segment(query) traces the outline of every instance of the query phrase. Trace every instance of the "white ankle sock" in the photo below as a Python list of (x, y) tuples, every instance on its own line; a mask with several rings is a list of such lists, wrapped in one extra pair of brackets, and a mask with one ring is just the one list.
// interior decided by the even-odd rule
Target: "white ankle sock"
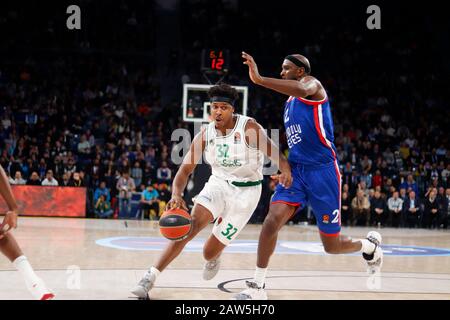
[(257, 284), (259, 287), (263, 287), (264, 283), (265, 283), (265, 279), (267, 270), (267, 268), (262, 268), (256, 267), (256, 268), (254, 276), (254, 280)]
[(376, 247), (375, 244), (366, 239), (360, 239), (362, 246), (360, 252), (362, 252), (368, 254), (373, 254), (375, 250)]
[(160, 274), (161, 272), (159, 270), (152, 266), (150, 269), (150, 272), (154, 274), (155, 276), (156, 279)]
[(39, 281), (40, 281), (40, 279), (35, 273), (32, 267), (26, 257), (26, 256), (22, 255), (15, 259), (13, 262), (14, 267), (17, 269), (24, 279), (27, 286), (31, 287)]

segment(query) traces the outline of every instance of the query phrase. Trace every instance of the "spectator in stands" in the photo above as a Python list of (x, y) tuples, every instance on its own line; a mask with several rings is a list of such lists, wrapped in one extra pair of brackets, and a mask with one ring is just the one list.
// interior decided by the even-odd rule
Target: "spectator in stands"
[(411, 189), (413, 191), (417, 194), (419, 193), (418, 187), (416, 183), (412, 174), (408, 174), (407, 176), (407, 180), (402, 183), (401, 182), (400, 188), (403, 188), (407, 190)]
[(405, 188), (400, 188), (399, 193), (399, 198), (403, 200), (404, 203), (408, 197), (408, 195)]
[(348, 157), (348, 161), (354, 166), (356, 166), (358, 164), (360, 157), (357, 152), (356, 147), (352, 147), (350, 155)]
[(71, 157), (70, 157), (67, 162), (67, 163), (64, 168), (64, 173), (67, 173), (72, 174), (77, 171), (77, 166), (76, 168), (75, 160)]
[(15, 179), (13, 179), (11, 184), (18, 185), (25, 185), (26, 183), (26, 179), (25, 181), (22, 177), (22, 175), (20, 171), (17, 171), (15, 174)]
[(437, 190), (434, 188), (432, 188), (429, 193), (427, 198), (425, 199), (424, 214), (423, 212), (422, 226), (425, 228), (433, 228), (433, 229), (437, 227), (439, 220), (440, 213), (439, 212), (439, 204), (437, 200)]
[(342, 192), (341, 209), (341, 221), (343, 225), (347, 226), (351, 217), (351, 200), (349, 196), (348, 191), (344, 191)]
[(437, 199), (438, 204), (439, 208), (439, 213), (438, 224), (439, 228), (444, 228), (446, 227), (447, 213), (448, 206), (446, 194), (446, 190), (442, 187), (440, 187), (438, 192)]
[(133, 179), (130, 177), (128, 168), (125, 168), (117, 182), (116, 187), (118, 192), (119, 206), (119, 216), (122, 217), (129, 215), (130, 208), (129, 203), (133, 192), (135, 191), (136, 187)]
[(139, 185), (138, 192), (139, 192), (141, 193), (145, 191), (146, 189), (146, 185), (142, 183)]
[(367, 187), (366, 181), (363, 180), (358, 183), (357, 191), (361, 190), (363, 192), (364, 196), (368, 198), (369, 196), (369, 189)]
[(159, 194), (157, 190), (151, 185), (148, 185), (146, 189), (142, 192), (140, 202), (142, 213), (144, 217), (148, 216), (150, 220), (156, 220), (158, 219), (159, 211)]
[(393, 196), (393, 192), (395, 191), (395, 186), (394, 188), (392, 178), (386, 178), (385, 182), (384, 182), (382, 187), (383, 193), (385, 193), (388, 197), (389, 198)]
[(347, 161), (343, 169), (343, 183), (346, 184), (350, 184), (351, 182), (351, 178), (353, 169), (351, 163)]
[(70, 182), (71, 182), (70, 178), (70, 174), (69, 172), (65, 172), (62, 176), (61, 183), (60, 185), (64, 187), (69, 186), (70, 186)]
[(353, 199), (351, 204), (352, 208), (352, 226), (358, 225), (369, 226), (370, 224), (370, 205), (369, 200), (367, 196), (365, 196), (364, 192), (361, 188), (357, 193), (356, 197)]
[(160, 215), (164, 212), (166, 205), (169, 201), (171, 198), (171, 193), (167, 184), (163, 183), (160, 183), (157, 188), (159, 193), (160, 207), (159, 215)]
[(388, 147), (382, 154), (383, 154), (383, 158), (384, 158), (388, 165), (393, 165), (395, 160), (394, 155), (394, 153), (390, 150), (392, 149)]
[(403, 225), (402, 217), (403, 205), (403, 201), (399, 196), (399, 191), (398, 193), (397, 191), (393, 193), (393, 196), (388, 199), (388, 203), (389, 217), (390, 225), (397, 228), (401, 225)]
[(439, 187), (437, 194), (437, 199), (440, 200), (444, 198), (445, 198), (445, 188), (443, 187)]
[(421, 210), (420, 203), (419, 199), (416, 198), (416, 194), (414, 191), (410, 191), (408, 197), (404, 203), (404, 204), (403, 208), (406, 213), (406, 221), (409, 228), (416, 228), (420, 225), (421, 215)]
[(362, 159), (360, 164), (363, 172), (363, 174), (367, 175), (371, 172), (372, 168), (372, 160), (366, 155), (364, 155), (363, 159)]
[(52, 169), (56, 178), (57, 176), (58, 178), (62, 177), (62, 176), (64, 172), (64, 164), (61, 157), (59, 155), (54, 158)]
[(91, 148), (95, 146), (95, 137), (93, 133), (92, 134), (90, 129), (87, 129), (85, 133), (86, 139), (89, 143), (89, 147)]
[(381, 173), (381, 171), (377, 169), (374, 176), (372, 178), (372, 187), (382, 186), (383, 179)]
[(85, 187), (83, 179), (81, 177), (79, 172), (74, 172), (71, 179), (70, 178), (69, 185), (67, 186), (76, 187)]
[(167, 163), (166, 161), (162, 161), (161, 165), (162, 166), (157, 169), (157, 177), (158, 183), (170, 183), (172, 177), (172, 173), (170, 168), (168, 168)]
[(372, 225), (377, 225), (378, 227), (383, 226), (385, 225), (387, 214), (386, 206), (386, 202), (384, 198), (382, 196), (380, 190), (375, 190), (374, 195), (370, 200), (371, 214), (371, 221)]
[(445, 169), (441, 171), (441, 177), (443, 186), (447, 188), (450, 187), (450, 162)]
[(80, 141), (77, 146), (78, 153), (82, 155), (89, 155), (91, 151), (91, 146), (85, 134), (84, 134), (80, 136)]
[(21, 169), (22, 171), (21, 161), (18, 159), (13, 159), (15, 158), (11, 159), (11, 163), (8, 171), (11, 173), (12, 182), (13, 181), (15, 180), (15, 176), (17, 171), (20, 171), (22, 175)]
[(103, 171), (103, 167), (100, 162), (100, 157), (94, 159), (92, 165), (89, 166), (87, 171), (90, 176), (100, 178), (98, 177), (103, 177), (104, 173)]
[(135, 161), (134, 166), (131, 170), (131, 176), (134, 180), (136, 186), (141, 184), (143, 176), (143, 171), (140, 165), (140, 163), (139, 161)]
[(42, 186), (57, 186), (59, 185), (57, 180), (53, 177), (53, 172), (52, 170), (48, 170), (46, 176), (46, 177), (42, 182)]
[(110, 202), (111, 200), (110, 192), (108, 188), (106, 186), (106, 182), (104, 181), (102, 181), (95, 191), (93, 197), (94, 203), (97, 203), (97, 201), (101, 195), (103, 195), (105, 196), (107, 201)]
[(440, 176), (439, 169), (438, 171), (437, 163), (433, 163), (432, 166), (431, 172), (430, 173), (430, 177), (432, 181), (436, 180), (437, 182)]
[(63, 144), (62, 144), (61, 140), (57, 140), (55, 143), (55, 144), (51, 151), (51, 156), (56, 158), (57, 156), (62, 157), (66, 155), (67, 151), (66, 146)]
[(358, 188), (359, 182), (359, 173), (355, 170), (354, 169), (350, 178), (349, 185), (349, 194), (351, 195), (355, 195)]
[(42, 179), (45, 175), (46, 176), (47, 169), (47, 165), (45, 161), (46, 160), (42, 158), (39, 163), (38, 169), (37, 170), (39, 174), (39, 175)]
[(370, 173), (362, 173), (360, 176), (360, 181), (364, 183), (369, 190), (372, 189), (372, 174)]
[(29, 178), (27, 182), (27, 186), (28, 185), (40, 186), (41, 184), (41, 180), (40, 182), (39, 176), (37, 172), (33, 171)]
[(95, 203), (95, 207), (94, 212), (97, 218), (107, 218), (111, 216), (112, 216), (113, 212), (110, 202), (107, 200), (105, 195), (101, 194)]
[(145, 167), (143, 171), (143, 181), (141, 181), (147, 185), (151, 183), (152, 179), (156, 178), (154, 169), (151, 164), (152, 163), (146, 162)]

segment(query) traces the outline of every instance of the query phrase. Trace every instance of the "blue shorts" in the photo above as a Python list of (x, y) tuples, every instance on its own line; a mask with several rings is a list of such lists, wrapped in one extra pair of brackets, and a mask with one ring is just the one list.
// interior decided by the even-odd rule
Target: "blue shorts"
[(309, 167), (296, 164), (291, 164), (293, 181), (291, 187), (287, 189), (279, 184), (276, 187), (275, 192), (272, 198), (272, 203), (282, 203), (293, 206), (302, 208), (308, 204), (310, 204), (314, 213), (320, 233), (326, 236), (338, 236), (341, 230), (340, 199), (341, 178), (338, 167), (337, 160), (334, 163)]

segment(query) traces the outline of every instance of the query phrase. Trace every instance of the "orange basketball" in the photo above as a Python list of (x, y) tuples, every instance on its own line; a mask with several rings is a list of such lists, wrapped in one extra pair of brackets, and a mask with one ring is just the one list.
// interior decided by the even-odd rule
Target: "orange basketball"
[(163, 236), (170, 240), (177, 241), (185, 239), (189, 235), (191, 228), (191, 218), (190, 214), (186, 211), (180, 208), (166, 210), (161, 216), (159, 222), (160, 231)]

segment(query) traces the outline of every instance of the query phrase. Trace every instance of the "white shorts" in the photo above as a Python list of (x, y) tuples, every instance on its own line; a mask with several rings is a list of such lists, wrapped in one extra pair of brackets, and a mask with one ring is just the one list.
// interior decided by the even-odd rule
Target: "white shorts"
[(194, 203), (202, 205), (210, 211), (216, 220), (212, 232), (218, 240), (227, 246), (239, 234), (248, 222), (257, 206), (260, 199), (262, 189), (262, 185), (243, 187), (238, 187), (212, 175), (200, 193), (193, 199)]

